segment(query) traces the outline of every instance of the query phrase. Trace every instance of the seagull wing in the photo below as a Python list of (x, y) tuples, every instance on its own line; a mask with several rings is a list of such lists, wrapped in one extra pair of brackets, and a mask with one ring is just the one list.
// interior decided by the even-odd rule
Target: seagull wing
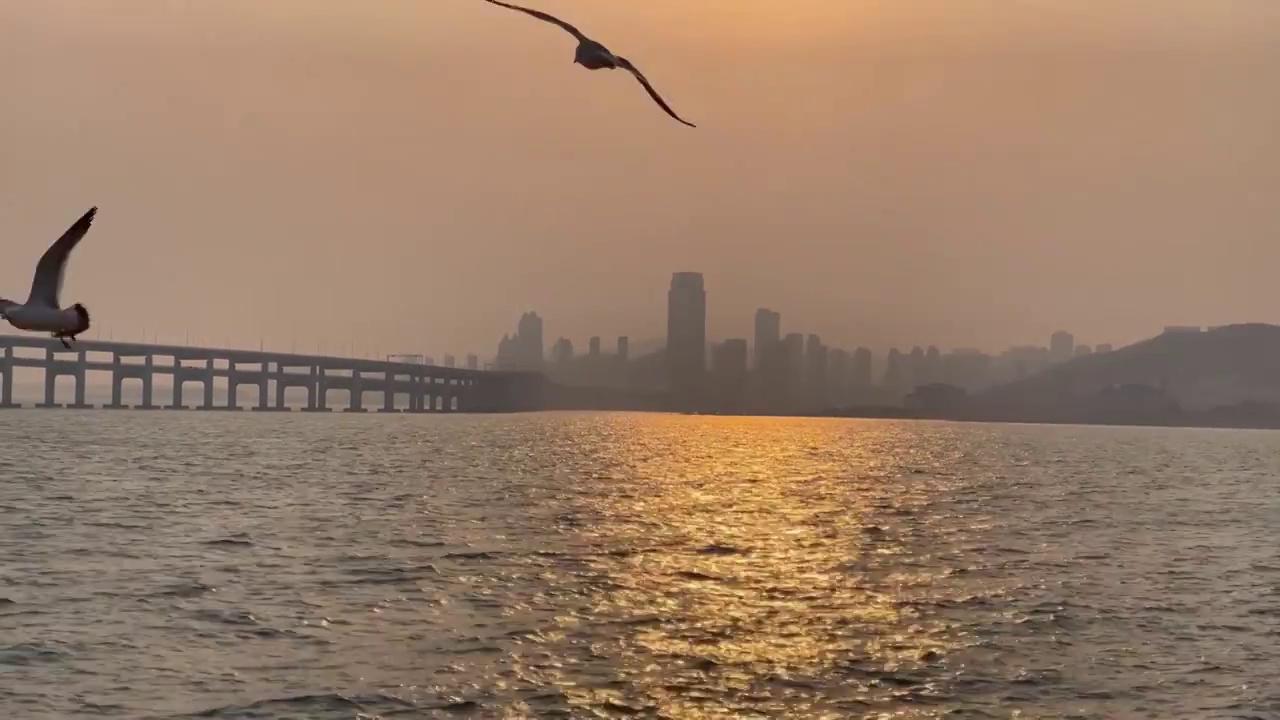
[(574, 26), (551, 15), (543, 12), (511, 4), (497, 0), (485, 0), (496, 5), (521, 12), (558, 26), (575, 36), (579, 41), (586, 41), (589, 39)]
[(34, 277), (28, 304), (38, 304), (58, 308), (61, 288), (66, 264), (71, 252), (89, 230), (97, 211), (97, 207), (92, 207), (57, 240), (51, 245), (38, 262)]
[(678, 116), (668, 105), (652, 86), (641, 72), (629, 61), (622, 57), (615, 56), (618, 67), (631, 72), (642, 85), (650, 96), (665, 112), (678, 121), (690, 127), (697, 127), (692, 123), (688, 122)]

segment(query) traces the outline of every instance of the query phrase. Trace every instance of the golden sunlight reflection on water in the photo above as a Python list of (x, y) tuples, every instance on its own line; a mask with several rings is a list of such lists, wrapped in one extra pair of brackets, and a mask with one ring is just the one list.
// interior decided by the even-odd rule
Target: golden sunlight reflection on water
[[(743, 716), (748, 707), (727, 708), (687, 689), (686, 681), (712, 683), (747, 700), (787, 694), (787, 688), (826, 686), (827, 700), (857, 700), (858, 685), (830, 686), (831, 668), (845, 666), (887, 676), (944, 657), (959, 640), (941, 623), (917, 619), (901, 597), (946, 594), (935, 582), (946, 575), (945, 567), (899, 563), (913, 551), (891, 529), (929, 503), (939, 478), (905, 487), (892, 476), (915, 463), (938, 463), (949, 450), (894, 442), (892, 425), (872, 425), (867, 432), (840, 433), (841, 445), (832, 447), (831, 423), (816, 420), (805, 426), (759, 418), (696, 418), (654, 415), (637, 438), (615, 432), (605, 444), (583, 437), (582, 442), (608, 454), (612, 481), (627, 488), (623, 493), (583, 497), (597, 521), (588, 530), (603, 546), (667, 548), (659, 552), (638, 552), (608, 567), (617, 588), (600, 596), (593, 614), (614, 619), (630, 631), (621, 639), (623, 670), (658, 701), (657, 713), (687, 718)], [(580, 691), (582, 703), (597, 707), (609, 693), (598, 689)], [(672, 686), (672, 673), (685, 677)], [(824, 702), (807, 709), (819, 713)]]

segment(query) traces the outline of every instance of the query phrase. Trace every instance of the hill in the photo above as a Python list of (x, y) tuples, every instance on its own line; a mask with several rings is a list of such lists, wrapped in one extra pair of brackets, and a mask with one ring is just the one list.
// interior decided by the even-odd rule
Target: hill
[(1103, 412), (1117, 403), (1131, 407), (1135, 402), (1155, 412), (1158, 407), (1177, 406), (1181, 411), (1196, 412), (1227, 406), (1280, 403), (1280, 326), (1261, 324), (1236, 324), (1199, 332), (1170, 332), (1111, 352), (1079, 357), (1031, 377), (989, 389), (973, 398), (976, 407), (1000, 412), (1070, 414)]

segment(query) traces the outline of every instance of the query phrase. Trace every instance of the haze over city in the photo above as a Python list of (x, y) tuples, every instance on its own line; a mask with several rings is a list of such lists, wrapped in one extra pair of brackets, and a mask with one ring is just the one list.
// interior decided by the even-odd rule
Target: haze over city
[(843, 346), (938, 345), (995, 348), (1043, 340), (1056, 328), (1118, 344), (1149, 336), (1165, 325), (1280, 320), (1272, 196), (1280, 183), (1280, 104), (1271, 88), (1280, 63), (1280, 7), (1268, 0), (1157, 0), (1116, 3), (820, 0), (611, 3), (545, 0), (538, 7), (565, 15), (636, 62), (677, 110), (700, 126), (692, 131), (665, 118), (628, 79), (573, 68), (571, 38), (480, 2), (282, 0), (204, 4), (139, 0), (18, 0), (0, 4), (0, 79), (10, 111), (0, 117), (0, 213), (9, 261), (0, 272), (0, 295), (25, 296), (32, 263), (72, 217), (93, 203), (103, 208), (97, 225), (70, 265), (64, 298), (93, 308), (96, 332), (246, 345), (271, 344), (487, 354), (525, 309), (542, 313), (550, 336), (663, 336), (666, 283), (672, 271), (697, 270), (707, 278), (709, 337), (749, 336), (755, 307), (778, 309), (791, 327)]

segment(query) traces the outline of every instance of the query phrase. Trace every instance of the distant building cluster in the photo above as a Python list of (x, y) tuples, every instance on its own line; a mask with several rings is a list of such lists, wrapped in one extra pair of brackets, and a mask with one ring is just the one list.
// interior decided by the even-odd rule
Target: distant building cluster
[(1111, 345), (1079, 345), (1072, 334), (1061, 330), (1050, 335), (1047, 346), (1015, 346), (995, 356), (970, 347), (944, 351), (933, 345), (912, 347), (908, 352), (895, 347), (878, 356), (865, 346), (848, 349), (828, 346), (817, 333), (784, 332), (781, 314), (765, 307), (755, 311), (753, 338), (730, 338), (708, 343), (706, 328), (707, 294), (701, 272), (676, 272), (668, 290), (666, 344), (634, 357), (628, 336), (617, 337), (612, 353), (603, 348), (600, 336), (588, 338), (586, 353), (577, 353), (570, 338), (558, 338), (544, 354), (543, 321), (534, 311), (522, 314), (514, 334), (504, 335), (498, 345), (494, 369), (543, 371), (558, 384), (666, 392), (677, 409), (762, 413), (809, 413), (860, 405), (901, 405), (920, 388), (942, 388), (933, 392), (971, 393), (1033, 375), (1050, 366), (1090, 354), (1110, 352)]

